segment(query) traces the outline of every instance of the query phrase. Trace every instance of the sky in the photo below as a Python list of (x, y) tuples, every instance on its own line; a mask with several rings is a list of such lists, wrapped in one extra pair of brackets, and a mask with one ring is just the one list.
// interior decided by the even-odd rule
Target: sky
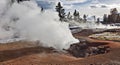
[[(59, 3), (59, 1), (63, 4), (61, 5), (65, 5), (63, 7), (65, 8), (66, 12), (70, 12), (68, 11), (74, 12), (75, 9), (79, 11), (81, 15), (84, 15), (85, 13), (89, 15), (93, 15), (102, 16), (105, 14), (109, 14), (110, 12), (109, 13), (110, 9), (115, 8), (119, 9), (117, 10), (120, 11), (120, 0), (37, 0), (38, 4), (44, 8), (47, 9), (54, 9), (55, 11), (55, 7), (58, 1)], [(91, 8), (91, 6), (94, 6), (94, 8)], [(104, 6), (106, 7), (101, 7)]]
[[(73, 4), (78, 3), (82, 3), (80, 4), (85, 3), (83, 4), (93, 1), (97, 1), (95, 0), (35, 0), (38, 1), (47, 1), (45, 2), (52, 1), (56, 2), (60, 1), (64, 3)], [(102, 3), (111, 4), (115, 3), (115, 4), (120, 2), (120, 0), (96, 0)]]

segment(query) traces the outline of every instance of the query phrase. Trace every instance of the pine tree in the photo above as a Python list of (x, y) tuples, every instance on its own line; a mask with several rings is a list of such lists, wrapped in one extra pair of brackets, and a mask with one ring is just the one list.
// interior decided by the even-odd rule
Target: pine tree
[(112, 8), (114, 9), (111, 9), (110, 13), (113, 14), (118, 14), (118, 10), (116, 8)]
[(97, 23), (100, 23), (100, 18), (97, 18)]
[(107, 23), (107, 14), (104, 14), (103, 19), (103, 23)]
[(60, 13), (60, 11), (61, 11), (63, 7), (62, 7), (60, 2), (58, 2), (58, 5), (56, 7), (56, 11)]
[(73, 14), (75, 18), (76, 14), (77, 16), (77, 11), (75, 10)]
[(70, 12), (68, 12), (67, 17), (69, 20), (70, 18)]
[(59, 15), (60, 21), (64, 21), (65, 17), (65, 9), (62, 8), (64, 7), (62, 7), (60, 2), (58, 2), (58, 5), (56, 7), (56, 11), (57, 11)]
[(72, 20), (72, 16), (70, 12), (68, 12), (67, 17), (68, 20)]
[(87, 20), (87, 15), (84, 14), (83, 16), (85, 23)]
[(94, 21), (96, 21), (96, 16), (93, 16)]
[(10, 1), (13, 3), (16, 1), (12, 0)]
[(31, 1), (29, 0), (17, 0), (18, 4), (19, 3), (23, 1)]
[(44, 10), (42, 6), (41, 8), (41, 12), (45, 11)]
[(74, 18), (75, 21), (79, 21), (80, 20), (80, 16), (78, 11), (76, 9), (73, 14)]

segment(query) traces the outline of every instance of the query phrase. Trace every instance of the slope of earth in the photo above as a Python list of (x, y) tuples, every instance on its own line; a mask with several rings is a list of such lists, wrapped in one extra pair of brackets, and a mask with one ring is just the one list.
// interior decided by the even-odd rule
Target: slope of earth
[(77, 58), (73, 57), (66, 53), (61, 51), (62, 52), (59, 52), (55, 50), (52, 48), (48, 48), (42, 47), (37, 45), (36, 43), (32, 42), (18, 41), (20, 42), (16, 42), (4, 44), (0, 44), (0, 65), (33, 65), (31, 64), (36, 65), (36, 64), (39, 65), (48, 64), (52, 63), (65, 62), (69, 61), (78, 60)]
[[(90, 42), (90, 45), (107, 45), (111, 47), (111, 51), (110, 52), (106, 54), (102, 54), (88, 57), (84, 58), (76, 58), (65, 52), (59, 51), (59, 52), (52, 48), (47, 48), (36, 45), (38, 44), (33, 42), (28, 42), (22, 41), (16, 42), (5, 44), (0, 44), (0, 65), (91, 65), (89, 64), (98, 65), (102, 64), (105, 65), (120, 65), (120, 42), (109, 41), (103, 40), (98, 40), (89, 38), (88, 36), (95, 33), (91, 30), (84, 30), (78, 33), (74, 34), (75, 37), (79, 39), (85, 39)], [(102, 33), (101, 31), (100, 33)]]

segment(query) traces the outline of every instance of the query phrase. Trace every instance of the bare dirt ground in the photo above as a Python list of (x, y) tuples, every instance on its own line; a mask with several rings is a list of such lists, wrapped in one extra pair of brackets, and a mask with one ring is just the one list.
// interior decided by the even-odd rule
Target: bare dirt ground
[(93, 32), (90, 30), (82, 30), (84, 31), (74, 34), (75, 37), (79, 39), (85, 39), (89, 41), (90, 42), (92, 42), (88, 45), (107, 45), (111, 47), (111, 51), (110, 52), (106, 54), (102, 54), (88, 57), (84, 58), (76, 58), (67, 53), (62, 52), (58, 52), (53, 49), (54, 48), (47, 48), (38, 46), (32, 42), (28, 42), (22, 41), (12, 43), (4, 44), (0, 44), (0, 65), (91, 65), (89, 64), (98, 65), (102, 64), (105, 65), (120, 65), (120, 42), (111, 41), (99, 40), (89, 38), (88, 35), (92, 34)]

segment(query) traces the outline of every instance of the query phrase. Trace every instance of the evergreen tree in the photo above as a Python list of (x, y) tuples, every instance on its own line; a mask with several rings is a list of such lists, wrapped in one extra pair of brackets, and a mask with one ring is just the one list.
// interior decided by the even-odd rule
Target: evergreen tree
[(18, 3), (22, 1), (23, 0), (17, 0)]
[(17, 0), (18, 4), (19, 3), (23, 1), (31, 1), (29, 0)]
[(69, 20), (70, 16), (70, 12), (68, 12), (67, 17)]
[(44, 10), (42, 6), (41, 8), (41, 12), (45, 11)]
[(56, 7), (56, 11), (58, 12), (60, 19), (60, 21), (65, 21), (65, 9), (62, 8), (64, 7), (62, 7), (60, 2), (58, 2), (58, 5)]
[(11, 0), (12, 3), (14, 3), (14, 0)]
[(84, 14), (83, 17), (83, 18), (86, 23), (87, 19), (87, 15)]
[(118, 14), (118, 10), (116, 8), (112, 8), (114, 9), (111, 9), (110, 13), (113, 14)]
[(96, 21), (96, 16), (93, 16), (94, 21)]
[(80, 16), (79, 12), (78, 11), (77, 16), (79, 20)]
[(60, 20), (61, 21), (65, 21), (65, 10), (63, 8), (59, 14)]
[(58, 2), (58, 5), (56, 7), (56, 11), (60, 13), (60, 11), (64, 8), (62, 7), (60, 2)]
[(70, 12), (68, 12), (67, 17), (68, 21), (69, 20), (71, 19), (71, 15)]
[(100, 23), (100, 18), (97, 18), (97, 23)]
[(103, 19), (103, 23), (107, 23), (107, 14), (104, 14)]
[(77, 16), (77, 11), (75, 9), (74, 14), (73, 12), (74, 17)]
[(76, 9), (73, 14), (74, 18), (75, 21), (79, 21), (80, 19), (79, 11), (78, 13)]

